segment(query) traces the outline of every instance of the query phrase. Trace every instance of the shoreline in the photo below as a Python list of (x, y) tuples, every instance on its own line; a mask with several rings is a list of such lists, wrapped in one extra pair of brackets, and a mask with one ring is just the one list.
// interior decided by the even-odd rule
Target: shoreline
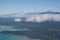
[(28, 37), (23, 35), (24, 37), (32, 40), (43, 40), (41, 39), (36, 39)]

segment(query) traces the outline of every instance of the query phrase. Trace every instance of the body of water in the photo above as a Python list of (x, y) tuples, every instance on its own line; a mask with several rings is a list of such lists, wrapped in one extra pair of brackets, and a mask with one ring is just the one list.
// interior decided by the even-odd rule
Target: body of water
[(33, 39), (22, 35), (18, 35), (8, 34), (0, 34), (0, 40), (35, 40), (37, 39)]
[[(4, 34), (0, 33), (0, 40), (41, 40), (39, 39), (34, 39), (27, 37), (23, 35), (19, 35), (11, 34)], [(12, 27), (14, 26), (8, 26), (0, 25), (0, 32), (3, 31), (8, 31), (6, 30), (11, 31), (16, 31), (18, 29), (13, 29)]]

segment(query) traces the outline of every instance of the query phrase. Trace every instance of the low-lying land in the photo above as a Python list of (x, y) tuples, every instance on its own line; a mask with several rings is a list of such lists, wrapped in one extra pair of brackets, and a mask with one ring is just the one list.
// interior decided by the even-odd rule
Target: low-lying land
[(34, 39), (38, 39), (49, 40), (60, 40), (60, 31), (3, 31), (0, 33), (8, 34), (12, 34), (19, 35), (23, 35)]

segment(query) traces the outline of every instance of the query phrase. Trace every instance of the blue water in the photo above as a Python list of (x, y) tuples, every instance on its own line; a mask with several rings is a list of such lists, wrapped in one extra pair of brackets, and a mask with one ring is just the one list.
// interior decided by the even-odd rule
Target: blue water
[[(11, 34), (2, 34), (0, 33), (0, 38), (0, 40), (37, 40), (39, 39), (34, 39), (27, 37), (23, 35), (19, 35)], [(9, 31), (11, 30), (14, 31), (17, 30), (12, 28), (14, 26), (8, 26), (0, 25), (0, 32), (1, 32), (2, 31), (10, 30)]]
[(9, 34), (0, 34), (0, 40), (32, 40), (32, 39), (21, 35), (17, 35)]
[[(31, 38), (24, 36), (20, 35), (8, 34), (1, 34), (0, 32), (0, 40), (33, 40)], [(16, 29), (11, 28), (14, 26), (8, 26), (0, 25), (0, 31), (11, 30), (15, 31)]]

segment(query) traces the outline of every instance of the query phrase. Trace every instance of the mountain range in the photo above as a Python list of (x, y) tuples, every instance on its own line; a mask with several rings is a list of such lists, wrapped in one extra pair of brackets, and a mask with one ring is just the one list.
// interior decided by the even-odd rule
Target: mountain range
[(14, 14), (0, 16), (0, 18), (13, 18), (15, 22), (16, 21), (20, 21), (18, 22), (22, 21), (33, 22), (39, 22), (37, 23), (49, 20), (50, 22), (51, 20), (58, 21), (59, 23), (60, 19), (59, 16), (60, 18), (60, 12), (56, 12), (48, 11), (49, 12), (45, 12), (35, 13), (12, 13)]
[(46, 30), (47, 29), (48, 31), (48, 27), (50, 30), (51, 28), (54, 29), (59, 29), (60, 27), (60, 12), (56, 12), (49, 11), (47, 12), (34, 13), (12, 13), (14, 14), (0, 16), (0, 25), (15, 26), (15, 27), (12, 28), (19, 28), (17, 29), (22, 28), (26, 28), (34, 30), (38, 30), (36, 29), (41, 30)]
[[(9, 27), (14, 26), (12, 28), (15, 29), (20, 29), (15, 31), (11, 30), (10, 31), (6, 30), (2, 31), (1, 33), (6, 33), (17, 34), (21, 34), (35, 39), (39, 39), (50, 40), (56, 40), (54, 39), (60, 40), (60, 12), (56, 12), (49, 11), (47, 12), (32, 13), (12, 13), (14, 14), (0, 16), (0, 25), (4, 25)], [(21, 29), (24, 29), (22, 32)], [(27, 31), (24, 31), (25, 30)], [(11, 28), (10, 28), (10, 29), (11, 29)]]

